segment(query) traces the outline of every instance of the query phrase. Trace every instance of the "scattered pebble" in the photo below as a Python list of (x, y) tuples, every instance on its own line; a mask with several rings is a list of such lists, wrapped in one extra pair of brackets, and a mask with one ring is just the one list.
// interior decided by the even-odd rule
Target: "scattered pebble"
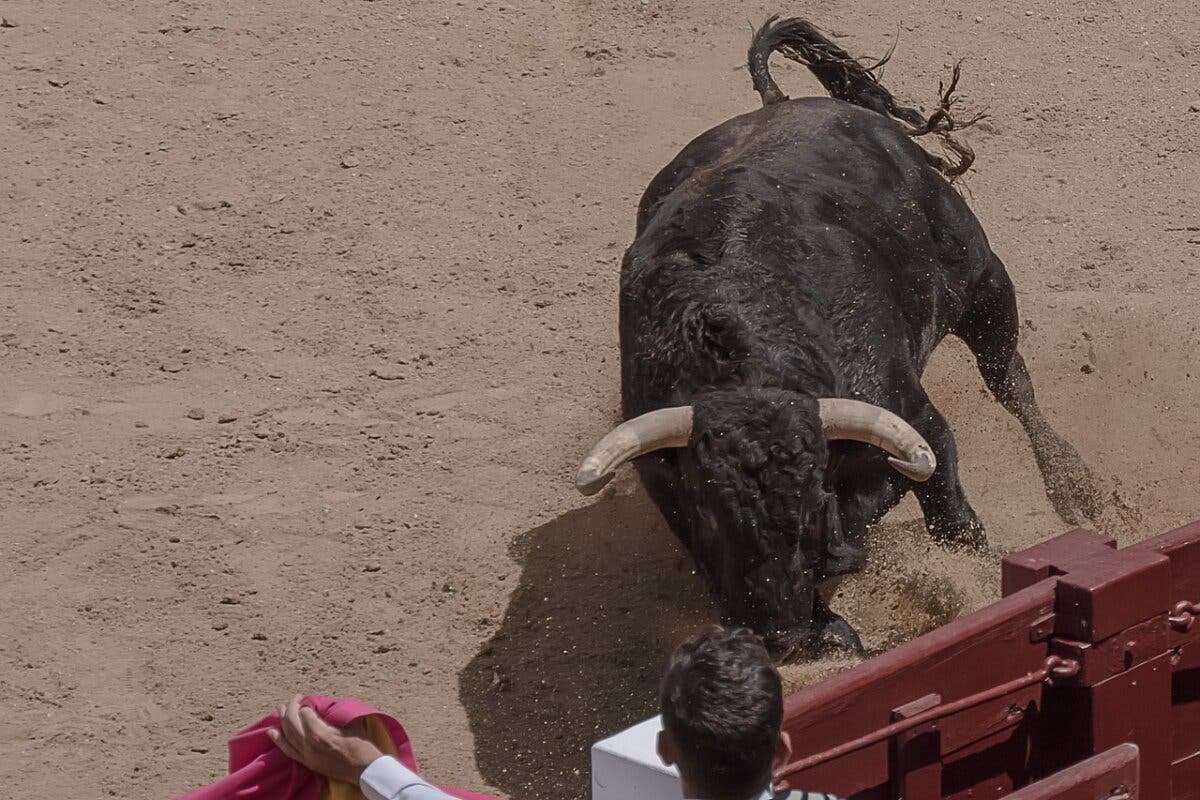
[(363, 571), (370, 573), (379, 572), (381, 569), (381, 565), (372, 564), (363, 567)]
[(167, 459), (176, 459), (186, 455), (186, 450), (182, 447), (177, 447), (172, 450), (164, 453), (163, 457)]
[(106, 105), (110, 103), (109, 99), (106, 97), (101, 95), (97, 95), (92, 97), (93, 103), (100, 105)]
[(1189, 106), (1189, 112), (1194, 113), (1200, 113), (1200, 104), (1193, 104)]
[(220, 604), (227, 605), (240, 605), (240, 599), (235, 597), (229, 596), (221, 597)]
[(189, 409), (186, 413), (187, 418), (194, 420), (203, 420), (205, 417), (205, 413), (203, 409), (198, 407)]
[(183, 370), (183, 364), (171, 362), (160, 365), (160, 370), (169, 373), (177, 373)]
[(6, 18), (0, 17), (0, 28), (14, 28), (18, 26)]
[(381, 369), (371, 369), (369, 375), (385, 381), (403, 380), (405, 376), (398, 371), (386, 368)]
[(50, 86), (57, 88), (62, 88), (69, 84), (69, 80), (58, 77), (52, 77), (47, 80)]
[(359, 166), (360, 163), (358, 158), (352, 154), (346, 154), (341, 157), (341, 166), (344, 168), (353, 168)]
[(217, 623), (212, 626), (213, 631), (222, 631), (228, 628), (228, 623)]
[(256, 641), (266, 641), (268, 637), (264, 634), (258, 633), (254, 633), (251, 638)]
[(276, 372), (269, 372), (268, 377), (272, 379), (283, 379), (283, 374)]
[(134, 424), (135, 428), (148, 428), (149, 426), (147, 422), (141, 421), (136, 421)]
[(221, 414), (217, 420), (218, 424), (228, 424), (236, 421), (239, 418), (235, 415), (229, 414)]
[(1091, 374), (1095, 372), (1095, 368), (1090, 364), (1083, 364), (1080, 369), (1083, 374)]
[(974, 20), (976, 24), (980, 24), (984, 21), (983, 20), (982, 16), (976, 16)]

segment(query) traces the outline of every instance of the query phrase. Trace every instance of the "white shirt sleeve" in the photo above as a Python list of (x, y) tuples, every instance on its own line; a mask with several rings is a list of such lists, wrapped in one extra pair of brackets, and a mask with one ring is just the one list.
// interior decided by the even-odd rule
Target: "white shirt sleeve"
[(407, 768), (392, 756), (381, 756), (370, 764), (362, 774), (359, 781), (361, 789), (368, 800), (457, 800), (451, 796), (427, 783), (418, 775)]

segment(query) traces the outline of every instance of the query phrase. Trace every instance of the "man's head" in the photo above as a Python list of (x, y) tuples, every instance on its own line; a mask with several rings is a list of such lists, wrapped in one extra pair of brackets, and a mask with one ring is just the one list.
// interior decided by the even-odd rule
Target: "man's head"
[(662, 685), (661, 708), (664, 729), (657, 746), (665, 763), (678, 765), (686, 796), (705, 800), (750, 800), (768, 786), (773, 766), (787, 760), (791, 751), (788, 735), (781, 733), (783, 704), (781, 679), (760, 640), (751, 631), (712, 628), (680, 646), (671, 657)]

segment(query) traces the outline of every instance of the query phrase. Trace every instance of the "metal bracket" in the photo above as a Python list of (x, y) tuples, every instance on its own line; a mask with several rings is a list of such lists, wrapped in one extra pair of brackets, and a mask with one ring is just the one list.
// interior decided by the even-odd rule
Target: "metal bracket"
[(1176, 603), (1168, 620), (1172, 628), (1181, 632), (1185, 632), (1189, 631), (1194, 623), (1195, 619), (1200, 613), (1200, 604), (1185, 600)]

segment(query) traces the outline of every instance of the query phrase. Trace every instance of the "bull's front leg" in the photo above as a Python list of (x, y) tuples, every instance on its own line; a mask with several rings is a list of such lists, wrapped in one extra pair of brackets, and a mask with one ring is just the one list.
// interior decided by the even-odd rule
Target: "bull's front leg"
[(922, 390), (920, 394), (922, 401), (907, 419), (922, 435), (935, 453), (938, 463), (934, 475), (924, 483), (912, 483), (913, 491), (922, 509), (927, 529), (935, 540), (947, 544), (955, 544), (978, 548), (987, 546), (984, 529), (968, 500), (959, 480), (956, 445), (953, 434), (947, 422)]
[(818, 645), (818, 650), (828, 652), (842, 652), (864, 657), (865, 652), (859, 635), (845, 619), (828, 608), (818, 593), (814, 605), (814, 624)]
[(859, 635), (847, 621), (828, 607), (814, 587), (812, 591), (812, 618), (810, 624), (766, 634), (764, 640), (770, 652), (783, 663), (835, 653), (863, 657), (865, 652)]

